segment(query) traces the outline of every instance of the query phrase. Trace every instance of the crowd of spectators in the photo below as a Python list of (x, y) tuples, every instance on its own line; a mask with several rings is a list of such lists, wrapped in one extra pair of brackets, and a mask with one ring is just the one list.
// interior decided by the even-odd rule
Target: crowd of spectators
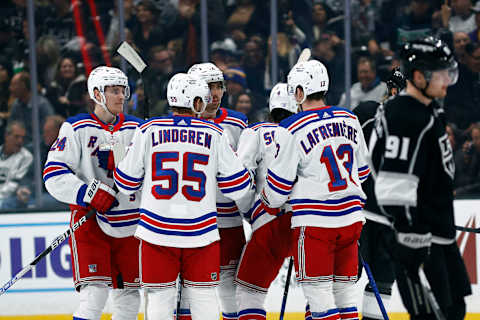
[[(345, 70), (344, 13), (344, 0), (279, 0), (277, 45), (278, 67), (277, 79), (282, 82), (304, 48), (311, 47), (313, 57), (326, 65), (330, 78), (330, 88), (327, 98), (329, 104), (353, 108), (363, 100), (383, 101), (386, 91), (386, 81), (391, 71), (399, 66), (398, 49), (404, 41), (433, 34), (446, 41), (455, 53), (459, 64), (459, 78), (457, 83), (448, 89), (447, 97), (441, 103), (444, 108), (457, 167), (455, 182), (457, 195), (479, 193), (480, 186), (480, 1), (462, 0), (351, 0), (352, 24), (352, 70), (351, 103), (347, 106), (344, 83)], [(120, 57), (115, 53), (121, 39), (118, 0), (75, 1), (67, 0), (35, 0), (35, 37), (39, 88), (30, 89), (29, 40), (26, 0), (4, 0), (0, 5), (0, 140), (1, 150), (0, 173), (1, 209), (32, 206), (33, 179), (32, 158), (32, 90), (37, 90), (43, 153), (53, 143), (62, 119), (90, 110), (91, 105), (86, 88), (86, 79), (89, 69), (101, 64), (120, 66)], [(142, 118), (146, 91), (151, 101), (150, 116), (167, 114), (166, 86), (170, 77), (177, 72), (186, 70), (194, 63), (201, 61), (200, 0), (122, 0), (126, 40), (141, 53), (150, 67), (143, 80), (128, 64), (126, 69), (133, 95), (127, 106), (129, 113)], [(225, 73), (226, 93), (223, 104), (246, 114), (251, 122), (266, 120), (268, 112), (267, 97), (274, 84), (271, 76), (270, 1), (238, 0), (207, 0), (209, 58)], [(4, 161), (13, 155), (19, 159), (15, 171)]]

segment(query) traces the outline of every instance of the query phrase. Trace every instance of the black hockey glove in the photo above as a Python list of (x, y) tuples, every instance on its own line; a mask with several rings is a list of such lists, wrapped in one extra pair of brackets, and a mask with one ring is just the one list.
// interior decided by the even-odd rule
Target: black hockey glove
[(423, 233), (415, 233), (411, 232), (407, 233), (403, 232), (396, 232), (396, 242), (393, 254), (398, 263), (402, 264), (407, 270), (413, 273), (418, 273), (418, 269), (422, 263), (426, 260), (429, 254), (432, 237), (431, 232)]

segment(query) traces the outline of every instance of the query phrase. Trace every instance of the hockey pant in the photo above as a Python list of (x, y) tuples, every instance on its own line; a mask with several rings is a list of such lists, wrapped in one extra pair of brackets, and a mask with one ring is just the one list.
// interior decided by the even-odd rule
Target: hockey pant
[(310, 308), (311, 319), (333, 320), (340, 319), (358, 319), (358, 314), (356, 303), (355, 283), (357, 279), (358, 263), (358, 247), (357, 242), (360, 236), (362, 225), (361, 221), (348, 226), (337, 228), (327, 228), (304, 226), (294, 228), (294, 235), (296, 244), (293, 248), (296, 278), (301, 285)]
[[(366, 223), (363, 227), (360, 239), (360, 245), (359, 249), (363, 257), (370, 267), (372, 274), (385, 307), (387, 311), (391, 295), (392, 287), (395, 280), (394, 266), (392, 261), (392, 257), (390, 253), (394, 245), (395, 241), (394, 232), (391, 227), (368, 219)], [(362, 314), (364, 319), (383, 319), (383, 317), (370, 284), (367, 284), (364, 291)], [(359, 261), (359, 278), (361, 277), (363, 266)]]
[(290, 220), (291, 220), (291, 214), (285, 214), (266, 224), (254, 231), (252, 237), (244, 248), (235, 280), (237, 285), (236, 296), (238, 307), (238, 314), (239, 320), (262, 319), (266, 319), (266, 312), (264, 306), (264, 302), (270, 285), (277, 275), (286, 258), (291, 255), (292, 232)]
[[(237, 319), (237, 307), (235, 294), (236, 288), (234, 281), (235, 272), (237, 268), (241, 253), (246, 241), (244, 233), (243, 226), (238, 227), (226, 228), (219, 228), (220, 238), (220, 282), (217, 288), (217, 294), (219, 298), (223, 319)], [(187, 320), (191, 319), (190, 315), (191, 311), (188, 304), (189, 297), (182, 293), (182, 298), (180, 312), (180, 316), (182, 320)]]

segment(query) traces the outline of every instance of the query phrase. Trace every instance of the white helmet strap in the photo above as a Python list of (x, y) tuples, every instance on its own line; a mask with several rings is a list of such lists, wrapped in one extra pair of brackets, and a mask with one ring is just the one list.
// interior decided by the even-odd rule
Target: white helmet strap
[(116, 116), (116, 115), (111, 112), (106, 105), (106, 98), (104, 94), (100, 89), (96, 88), (99, 92), (101, 99), (101, 101), (98, 101), (94, 96), (94, 99), (95, 103), (99, 104), (107, 113), (107, 114), (111, 115), (115, 120)]

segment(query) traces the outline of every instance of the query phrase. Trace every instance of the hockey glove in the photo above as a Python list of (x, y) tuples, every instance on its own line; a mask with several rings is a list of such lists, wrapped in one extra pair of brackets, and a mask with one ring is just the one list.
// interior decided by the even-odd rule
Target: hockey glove
[(88, 186), (85, 193), (84, 202), (90, 204), (90, 206), (98, 211), (103, 213), (107, 211), (114, 206), (118, 205), (118, 202), (115, 198), (116, 194), (114, 190), (107, 185), (103, 183), (98, 180), (94, 179)]
[(98, 158), (99, 162), (99, 167), (100, 167), (106, 170), (111, 170), (112, 172), (115, 168), (114, 156), (113, 151), (109, 150), (100, 151), (100, 149), (97, 153)]
[(396, 237), (397, 241), (394, 248), (394, 258), (409, 271), (417, 275), (419, 266), (428, 258), (431, 244), (432, 236), (430, 232), (426, 233), (411, 233), (397, 232)]

